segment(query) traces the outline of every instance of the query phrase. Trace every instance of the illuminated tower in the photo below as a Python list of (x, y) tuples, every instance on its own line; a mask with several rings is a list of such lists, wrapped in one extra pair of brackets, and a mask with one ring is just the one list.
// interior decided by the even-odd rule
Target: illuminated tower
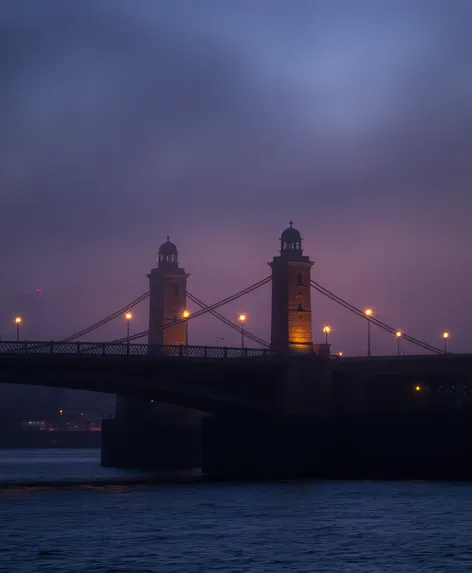
[(292, 227), (292, 223), (290, 220), (289, 227), (282, 232), (281, 240), (280, 255), (273, 258), (273, 262), (269, 263), (272, 269), (272, 305), (271, 328), (271, 347), (281, 351), (313, 352), (312, 336), (311, 297), (310, 276), (312, 263), (307, 256), (303, 256), (302, 245), (302, 239), (299, 231)]
[(148, 341), (150, 345), (187, 345), (187, 322), (183, 321), (170, 328), (161, 330), (162, 326), (181, 319), (186, 307), (186, 299), (187, 279), (190, 275), (186, 273), (183, 268), (179, 268), (177, 247), (167, 237), (167, 241), (160, 246), (158, 256), (158, 266), (152, 270), (148, 276), (150, 283), (150, 297), (149, 330)]

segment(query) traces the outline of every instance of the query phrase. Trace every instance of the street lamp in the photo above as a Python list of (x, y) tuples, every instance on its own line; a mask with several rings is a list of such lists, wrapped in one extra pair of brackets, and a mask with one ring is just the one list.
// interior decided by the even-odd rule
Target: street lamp
[(397, 331), (396, 333), (397, 341), (397, 355), (400, 356), (400, 340), (403, 334), (401, 331)]
[(23, 319), (21, 316), (17, 316), (16, 318), (15, 316), (14, 323), (16, 324), (17, 336), (17, 342), (19, 342), (20, 338), (20, 327), (23, 321)]
[(338, 351), (340, 352), (337, 352), (337, 356), (342, 357), (343, 356), (343, 352), (342, 351)]
[(124, 316), (126, 321), (127, 329), (127, 336), (128, 342), (129, 344), (130, 330), (130, 321), (132, 320), (133, 316), (133, 315), (130, 311), (126, 312)]
[(188, 320), (191, 315), (190, 310), (189, 312), (186, 308), (182, 313), (182, 318), (186, 321), (186, 325), (185, 342), (186, 344), (184, 345), (188, 346)]
[(368, 346), (367, 353), (370, 358), (371, 355), (371, 320), (370, 320), (373, 315), (373, 309), (369, 308), (367, 308), (364, 312), (365, 315), (367, 320), (368, 330)]
[(322, 330), (325, 335), (325, 342), (327, 346), (328, 344), (328, 337), (331, 331), (331, 327), (329, 325), (325, 325)]
[(238, 318), (240, 322), (241, 328), (241, 347), (243, 350), (244, 346), (244, 324), (247, 319), (247, 316), (243, 313), (241, 314), (240, 314)]
[(447, 341), (450, 335), (448, 332), (443, 332), (442, 336), (444, 341), (444, 352), (447, 353)]

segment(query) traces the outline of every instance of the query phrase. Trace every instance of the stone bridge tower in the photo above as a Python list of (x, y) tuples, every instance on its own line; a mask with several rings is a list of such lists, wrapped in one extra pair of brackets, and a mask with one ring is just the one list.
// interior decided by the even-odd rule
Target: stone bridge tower
[[(188, 322), (183, 320), (187, 301), (187, 280), (190, 275), (183, 269), (179, 267), (177, 246), (167, 237), (166, 242), (161, 245), (158, 252), (157, 267), (152, 269), (148, 276), (150, 289), (148, 345), (169, 345), (184, 346), (188, 344)], [(175, 427), (201, 424), (202, 412), (168, 404), (154, 403), (148, 405), (149, 415), (156, 421), (166, 427)], [(164, 329), (160, 327), (178, 320), (182, 321), (169, 328)]]
[(280, 255), (273, 258), (273, 261), (269, 264), (272, 269), (272, 303), (271, 326), (271, 346), (282, 352), (313, 352), (312, 331), (310, 275), (313, 264), (308, 257), (303, 255), (301, 234), (290, 221), (288, 228), (284, 230), (280, 239)]
[(152, 269), (148, 276), (150, 284), (149, 330), (148, 341), (149, 345), (187, 345), (187, 322), (183, 321), (170, 328), (161, 330), (162, 326), (182, 319), (186, 308), (186, 299), (187, 279), (190, 275), (186, 273), (184, 269), (179, 267), (177, 246), (167, 237), (167, 241), (160, 246), (158, 254), (158, 266)]
[[(160, 403), (130, 396), (117, 397), (116, 416), (115, 420), (106, 421), (102, 429), (102, 464), (107, 466), (141, 468), (146, 467), (185, 469), (200, 467), (201, 445), (201, 430), (202, 412), (173, 405)], [(167, 241), (160, 246), (158, 256), (157, 267), (152, 269), (148, 276), (150, 283), (149, 329), (148, 340), (149, 345), (187, 345), (187, 321), (183, 320), (171, 328), (161, 329), (162, 326), (183, 318), (186, 307), (186, 291), (188, 274), (179, 266), (177, 249), (167, 236)]]

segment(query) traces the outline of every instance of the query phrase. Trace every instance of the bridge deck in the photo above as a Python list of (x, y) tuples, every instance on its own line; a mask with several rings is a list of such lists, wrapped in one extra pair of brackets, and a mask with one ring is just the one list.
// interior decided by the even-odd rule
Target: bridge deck
[(0, 355), (44, 354), (53, 355), (84, 355), (119, 356), (166, 357), (200, 359), (229, 359), (268, 356), (273, 354), (269, 348), (240, 348), (217, 346), (161, 345), (135, 344), (125, 343), (61, 342), (52, 341), (48, 342), (38, 341), (6, 341), (0, 343)]

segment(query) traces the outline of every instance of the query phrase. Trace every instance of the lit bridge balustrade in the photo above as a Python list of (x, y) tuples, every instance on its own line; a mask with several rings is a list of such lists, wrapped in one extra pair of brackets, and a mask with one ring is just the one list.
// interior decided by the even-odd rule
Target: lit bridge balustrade
[(275, 353), (269, 349), (201, 346), (173, 345), (159, 345), (116, 343), (59, 342), (39, 342), (22, 341), (18, 342), (0, 342), (0, 356), (35, 355), (73, 355), (96, 356), (134, 356), (162, 358), (216, 359), (228, 359), (262, 357), (269, 356)]

